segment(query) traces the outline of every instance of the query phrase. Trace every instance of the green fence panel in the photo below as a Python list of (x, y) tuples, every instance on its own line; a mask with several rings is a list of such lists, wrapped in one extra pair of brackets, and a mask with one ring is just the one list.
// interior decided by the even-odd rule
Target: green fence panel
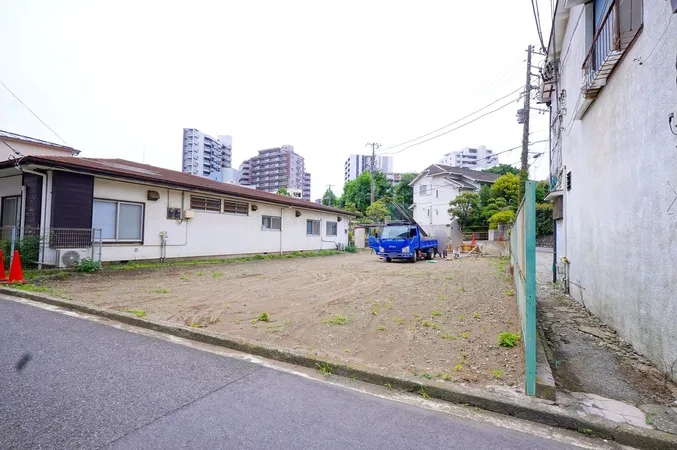
[(525, 195), (516, 215), (515, 221), (512, 227), (510, 239), (511, 251), (511, 263), (513, 267), (516, 292), (526, 364), (526, 377), (525, 388), (527, 395), (534, 396), (536, 388), (536, 223), (535, 190), (536, 182), (528, 180), (525, 184)]

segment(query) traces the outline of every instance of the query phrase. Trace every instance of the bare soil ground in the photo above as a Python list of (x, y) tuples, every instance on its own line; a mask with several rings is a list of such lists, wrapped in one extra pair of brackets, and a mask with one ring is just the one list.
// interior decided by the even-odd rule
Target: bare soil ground
[[(149, 317), (207, 329), (235, 338), (303, 351), (336, 362), (385, 370), (394, 374), (411, 373), (443, 380), (522, 387), (524, 364), (522, 347), (507, 348), (496, 346), (499, 332), (519, 332), (519, 323), (512, 282), (505, 274), (505, 261), (487, 258), (411, 263), (383, 263), (371, 252), (335, 256), (137, 270), (107, 270), (91, 275), (73, 277), (51, 283), (64, 297), (113, 310), (143, 310)], [(264, 312), (268, 314), (268, 322), (255, 320)]]

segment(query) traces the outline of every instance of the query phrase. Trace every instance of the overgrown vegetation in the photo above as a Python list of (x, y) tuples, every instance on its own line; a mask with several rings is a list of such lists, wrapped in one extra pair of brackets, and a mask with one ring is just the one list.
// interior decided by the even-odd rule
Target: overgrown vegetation
[(496, 370), (494, 370), (493, 369), (492, 374), (496, 380), (497, 378), (497, 380), (502, 378), (504, 374), (504, 370), (500, 369)]
[(357, 247), (356, 249), (355, 245), (348, 245), (343, 249), (347, 252), (353, 253), (357, 252)]
[(269, 316), (267, 312), (263, 312), (256, 318), (252, 319), (251, 323), (253, 324), (260, 321), (261, 322), (269, 322)]
[[(22, 268), (27, 268), (36, 267), (39, 257), (39, 253), (41, 240), (40, 236), (25, 236), (20, 240), (18, 235), (19, 231), (17, 228), (17, 237), (15, 241), (14, 249), (19, 251)], [(8, 235), (4, 240), (0, 241), (0, 245), (4, 258), (5, 269), (9, 270), (10, 259), (12, 258), (11, 239)]]
[(85, 258), (80, 261), (73, 264), (74, 269), (79, 272), (86, 273), (92, 273), (97, 271), (101, 269), (101, 264), (99, 261), (95, 261), (90, 258)]
[(145, 311), (143, 310), (124, 309), (124, 310), (121, 311), (129, 313), (136, 315), (138, 317), (146, 317), (147, 315)]
[(339, 314), (336, 314), (334, 318), (329, 319), (325, 319), (323, 322), (324, 324), (335, 325), (343, 325), (347, 323), (348, 322), (348, 318)]
[(507, 347), (514, 347), (520, 339), (520, 333), (501, 332), (498, 336), (497, 343), (498, 346)]
[(327, 376), (331, 376), (332, 374), (333, 366), (325, 362), (321, 363), (316, 363), (316, 365), (318, 369), (323, 375)]

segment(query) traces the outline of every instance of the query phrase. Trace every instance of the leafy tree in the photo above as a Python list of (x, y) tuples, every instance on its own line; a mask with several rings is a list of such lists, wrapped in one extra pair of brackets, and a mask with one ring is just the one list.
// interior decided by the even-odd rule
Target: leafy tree
[(337, 201), (338, 199), (329, 186), (328, 188), (323, 195), (322, 200), (322, 204), (324, 205), (337, 206)]
[(289, 192), (286, 187), (280, 187), (279, 189), (278, 187), (277, 194), (281, 195), (290, 196), (292, 195)]
[(489, 218), (490, 229), (497, 229), (499, 223), (503, 223), (512, 224), (515, 218), (515, 213), (511, 210), (503, 210), (496, 213)]
[(487, 184), (483, 184), (479, 192), (480, 200), (480, 205), (483, 207), (487, 205), (492, 199), (491, 187)]
[(451, 216), (455, 217), (460, 227), (465, 227), (470, 225), (475, 221), (479, 214), (480, 194), (469, 192), (464, 192), (456, 197), (456, 198), (449, 203), (450, 207), (448, 211)]
[(499, 164), (499, 165), (483, 170), (485, 172), (492, 173), (500, 175), (505, 175), (511, 173), (515, 175), (519, 175), (519, 170), (510, 165), (506, 164)]
[(514, 210), (516, 210), (518, 205), (518, 197), (520, 180), (519, 176), (512, 173), (507, 173), (496, 180), (491, 189), (494, 197), (504, 199), (507, 204)]
[(375, 222), (382, 222), (387, 214), (388, 214), (388, 210), (385, 203), (382, 200), (376, 201), (366, 209), (366, 216), (373, 220)]
[(553, 207), (552, 203), (545, 203), (541, 204), (536, 204), (536, 236), (548, 235), (553, 234)]
[(410, 207), (413, 203), (413, 187), (409, 186), (409, 183), (418, 175), (415, 173), (405, 173), (401, 175), (400, 182), (395, 186), (393, 190), (394, 196), (394, 200), (399, 203), (403, 204), (405, 208)]
[(549, 194), (550, 190), (549, 182), (547, 180), (543, 180), (538, 182), (535, 189), (536, 203), (545, 203), (545, 197)]
[[(348, 181), (344, 186), (344, 191), (342, 196), (339, 200), (339, 205), (343, 205), (349, 203), (353, 203), (360, 212), (365, 213), (370, 204), (371, 180), (369, 172), (363, 172), (354, 180)], [(384, 201), (392, 198), (392, 189), (384, 173), (380, 172), (374, 172), (375, 196), (375, 201), (383, 199)]]
[(338, 207), (346, 211), (352, 212), (360, 214), (355, 204), (351, 202), (346, 202), (348, 203), (341, 204), (339, 199)]

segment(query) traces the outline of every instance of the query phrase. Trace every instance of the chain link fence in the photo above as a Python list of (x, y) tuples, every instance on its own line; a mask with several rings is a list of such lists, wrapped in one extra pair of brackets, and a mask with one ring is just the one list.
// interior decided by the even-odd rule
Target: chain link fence
[(101, 229), (81, 228), (49, 228), (43, 229), (35, 227), (0, 227), (0, 247), (4, 257), (5, 267), (8, 268), (15, 250), (19, 251), (22, 268), (27, 269), (58, 268), (66, 268), (71, 267), (84, 259), (88, 259), (101, 262), (102, 246), (102, 238)]

